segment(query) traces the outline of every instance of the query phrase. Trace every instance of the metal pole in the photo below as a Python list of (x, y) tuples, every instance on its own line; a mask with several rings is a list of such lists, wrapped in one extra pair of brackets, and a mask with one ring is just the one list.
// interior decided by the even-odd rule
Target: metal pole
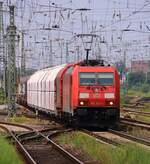
[(8, 57), (8, 69), (7, 73), (8, 93), (8, 104), (9, 116), (13, 116), (15, 114), (16, 110), (15, 101), (16, 103), (16, 64), (15, 47), (15, 42), (16, 30), (16, 26), (14, 24), (14, 6), (9, 6), (10, 12), (10, 24), (7, 28), (7, 41)]
[(7, 66), (8, 59), (7, 52), (7, 37), (5, 34), (4, 39), (4, 87), (5, 97), (9, 96), (8, 95), (8, 89), (7, 84), (8, 86), (7, 81), (7, 68), (8, 64)]
[(68, 42), (66, 42), (66, 63), (70, 62), (68, 61), (69, 57), (68, 46)]
[(22, 43), (20, 44), (22, 44), (21, 49), (21, 74), (22, 76), (25, 75), (25, 58), (24, 45), (24, 33), (22, 30), (22, 38), (21, 39)]
[(79, 46), (77, 46), (77, 61), (79, 61), (79, 55), (80, 51)]
[(49, 61), (50, 66), (53, 66), (53, 51), (52, 44), (52, 40), (50, 38), (50, 48)]
[(61, 53), (60, 51), (61, 55), (61, 65), (63, 62), (63, 53), (62, 55), (63, 51), (62, 47), (63, 49), (62, 44), (62, 40), (60, 44), (61, 45), (60, 49)]
[(88, 64), (89, 53), (90, 49), (86, 49), (86, 64)]
[(124, 101), (126, 101), (127, 88), (127, 84), (126, 73), (126, 49), (125, 47), (123, 54), (123, 65), (124, 63), (123, 73), (125, 77), (125, 80), (123, 84), (124, 90)]
[(4, 67), (5, 67), (4, 60), (4, 34), (3, 19), (3, 2), (0, 2), (0, 70), (2, 78), (2, 86), (5, 90), (5, 82), (4, 84), (5, 80), (3, 79), (5, 79), (5, 75), (3, 74), (5, 74)]

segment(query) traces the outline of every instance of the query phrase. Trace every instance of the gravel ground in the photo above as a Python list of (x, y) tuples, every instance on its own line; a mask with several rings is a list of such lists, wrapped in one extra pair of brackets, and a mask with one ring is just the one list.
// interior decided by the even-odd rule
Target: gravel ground
[(25, 128), (19, 127), (9, 125), (5, 125), (1, 124), (0, 125), (6, 127), (11, 131), (17, 131), (15, 132), (20, 131), (29, 131), (29, 130)]

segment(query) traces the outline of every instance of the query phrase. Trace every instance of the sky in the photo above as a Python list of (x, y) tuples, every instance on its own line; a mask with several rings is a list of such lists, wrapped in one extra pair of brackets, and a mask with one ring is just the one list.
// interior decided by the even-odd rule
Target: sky
[[(15, 21), (17, 28), (18, 34), (23, 30), (25, 37), (25, 43), (26, 65), (27, 68), (33, 68), (40, 69), (48, 66), (52, 66), (68, 62), (76, 61), (80, 59), (85, 59), (85, 52), (82, 40), (77, 34), (88, 34), (90, 33), (98, 35), (93, 41), (90, 56), (91, 59), (101, 57), (108, 62), (113, 64), (117, 61), (124, 60), (124, 55), (126, 58), (127, 66), (130, 66), (131, 60), (144, 60), (150, 58), (150, 45), (149, 47), (150, 39), (150, 0), (77, 0), (8, 0), (4, 0), (4, 8), (8, 11), (4, 13), (4, 23), (6, 27), (9, 23), (8, 5), (15, 5)], [(18, 42), (17, 56), (18, 54), (18, 66), (20, 63), (20, 51), (21, 43)]]

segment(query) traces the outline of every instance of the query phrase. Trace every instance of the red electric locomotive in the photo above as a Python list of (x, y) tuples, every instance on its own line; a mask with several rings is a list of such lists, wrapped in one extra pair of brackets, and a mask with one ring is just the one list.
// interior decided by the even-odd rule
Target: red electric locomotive
[(24, 103), (36, 110), (45, 112), (50, 114), (66, 122), (74, 124), (78, 126), (84, 126), (109, 127), (115, 125), (119, 119), (120, 109), (120, 89), (119, 76), (117, 71), (114, 67), (110, 66), (104, 66), (102, 61), (89, 60), (87, 64), (87, 61), (70, 64), (66, 64), (54, 67), (48, 68), (35, 72), (27, 81), (27, 86), (23, 80), (23, 85), (25, 85), (25, 91), (22, 102), (19, 95), (19, 101)]
[(76, 124), (80, 126), (88, 126), (105, 127), (109, 127), (114, 124), (119, 120), (120, 106), (120, 89), (119, 76), (117, 71), (114, 67), (110, 66), (104, 66), (103, 63), (96, 61), (89, 61), (87, 66), (86, 62), (70, 65), (68, 65), (61, 70), (58, 74), (56, 78), (56, 108), (60, 116), (65, 119), (66, 117), (71, 120)]

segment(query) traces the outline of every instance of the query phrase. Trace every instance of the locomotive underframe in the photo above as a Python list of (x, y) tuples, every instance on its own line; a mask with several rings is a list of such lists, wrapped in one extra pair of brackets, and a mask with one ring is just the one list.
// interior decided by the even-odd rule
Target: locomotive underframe
[(95, 108), (81, 107), (79, 108), (77, 108), (74, 112), (74, 118), (76, 122), (76, 124), (80, 124), (79, 125), (84, 127), (84, 126), (88, 127), (87, 126), (99, 127), (101, 128), (108, 127), (112, 127), (116, 125), (119, 120), (119, 115), (120, 111), (117, 107), (113, 107), (103, 108), (102, 107), (98, 108), (99, 107)]

